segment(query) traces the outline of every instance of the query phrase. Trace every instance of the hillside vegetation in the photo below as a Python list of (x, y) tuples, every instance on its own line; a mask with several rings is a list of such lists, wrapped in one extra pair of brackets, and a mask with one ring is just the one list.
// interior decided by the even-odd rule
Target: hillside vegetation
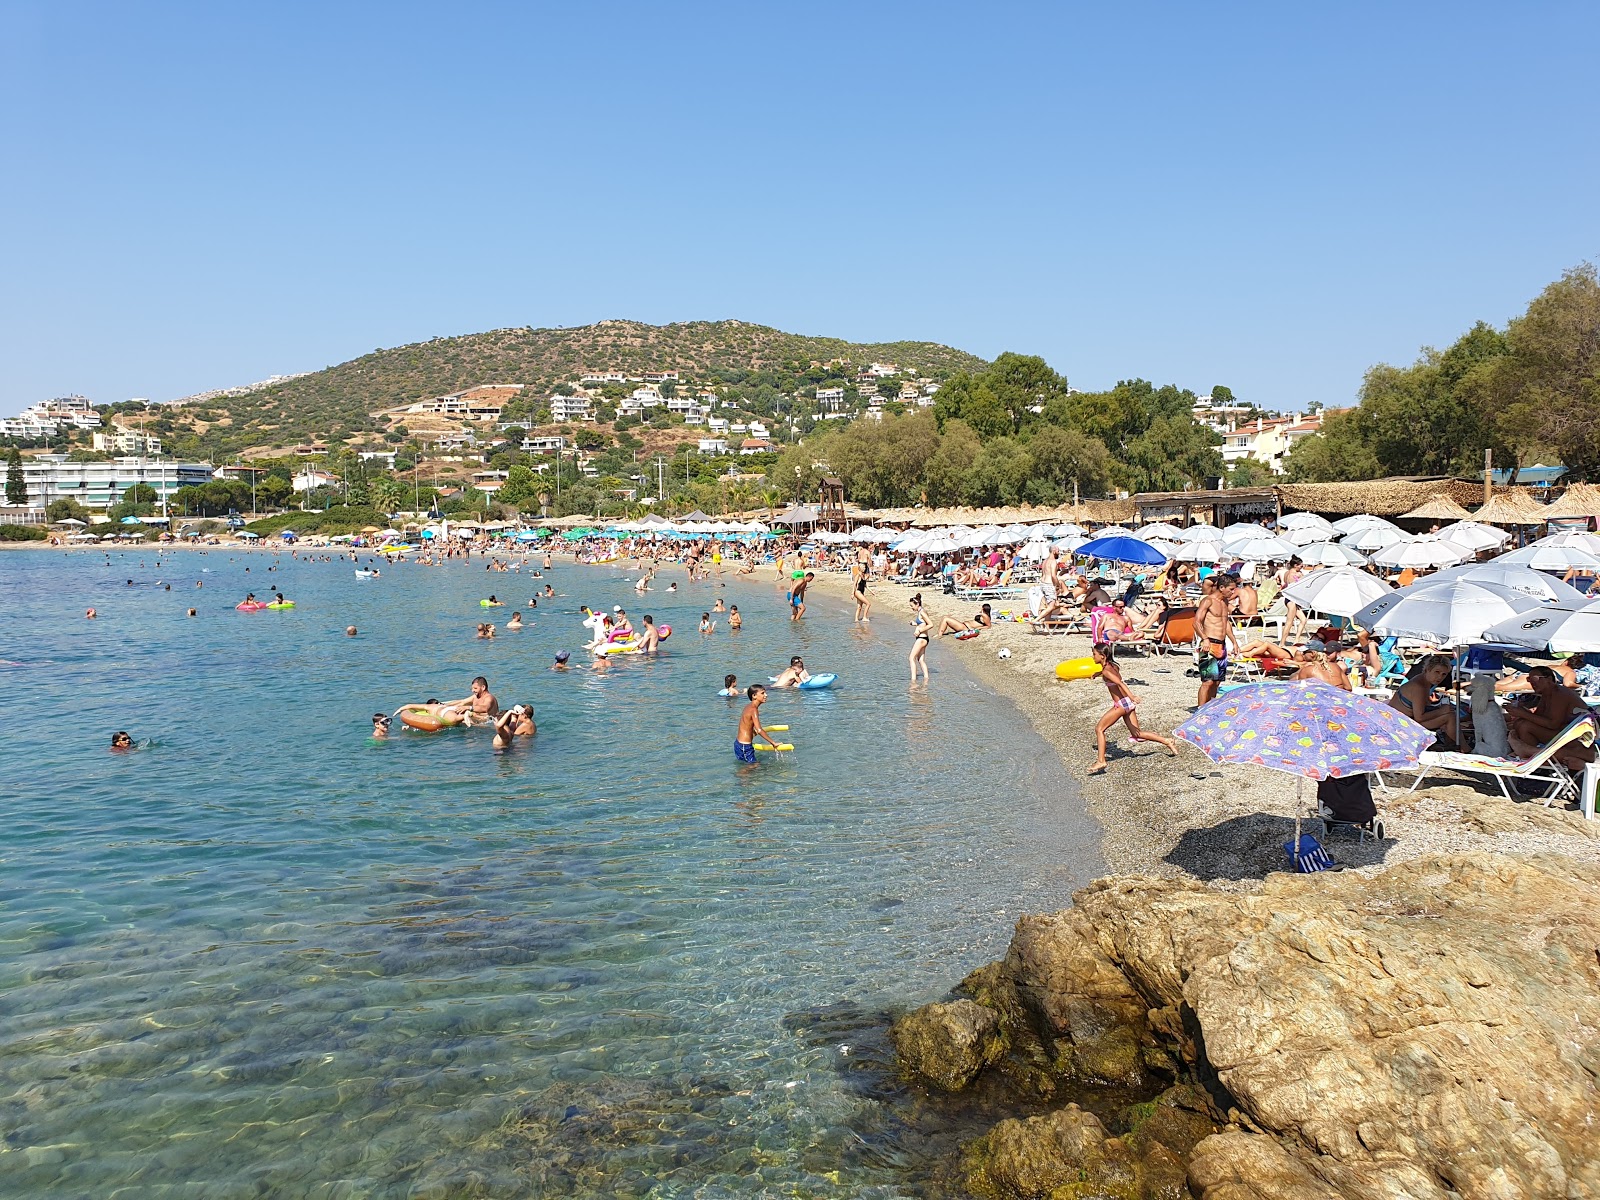
[(876, 361), (892, 362), (935, 380), (986, 366), (982, 358), (932, 342), (852, 343), (839, 338), (810, 337), (738, 321), (688, 322), (657, 326), (617, 319), (579, 328), (505, 329), (379, 350), (344, 363), (244, 395), (223, 397), (192, 407), (176, 425), (188, 425), (196, 437), (196, 449), (224, 455), (252, 446), (283, 446), (313, 439), (339, 442), (359, 433), (383, 431), (385, 423), (374, 414), (488, 382), (525, 384), (529, 405), (588, 370), (619, 370), (632, 375), (661, 370), (679, 370), (685, 381), (708, 385), (768, 386), (783, 391), (831, 376), (825, 366), (840, 360), (854, 368)]

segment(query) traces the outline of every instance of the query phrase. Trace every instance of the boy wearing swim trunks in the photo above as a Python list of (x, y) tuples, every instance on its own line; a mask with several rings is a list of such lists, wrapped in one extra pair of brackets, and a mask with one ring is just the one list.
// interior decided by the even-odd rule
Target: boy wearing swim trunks
[(748, 702), (741, 714), (734, 747), (734, 754), (737, 760), (743, 763), (753, 764), (757, 761), (754, 745), (755, 738), (760, 735), (776, 750), (778, 743), (762, 728), (759, 717), (759, 707), (767, 700), (767, 691), (763, 685), (755, 684), (747, 689)]

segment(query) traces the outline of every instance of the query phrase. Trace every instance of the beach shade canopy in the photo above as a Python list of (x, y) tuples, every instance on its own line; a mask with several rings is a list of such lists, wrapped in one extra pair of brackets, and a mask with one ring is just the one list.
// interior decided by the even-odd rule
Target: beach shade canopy
[[(790, 526), (806, 524), (815, 524), (820, 514), (817, 509), (795, 504), (773, 518), (772, 523)], [(699, 519), (706, 519), (702, 515)]]
[(1383, 547), (1372, 554), (1371, 561), (1378, 566), (1396, 568), (1428, 569), (1456, 565), (1474, 557), (1475, 552), (1448, 540), (1433, 536), (1424, 536), (1411, 541), (1399, 542)]
[(1524, 490), (1497, 493), (1472, 515), (1479, 522), (1500, 525), (1526, 526), (1544, 524), (1551, 516), (1547, 507), (1534, 500)]
[(944, 554), (956, 551), (961, 548), (959, 539), (948, 534), (935, 531), (935, 535), (921, 545), (918, 552), (928, 554)]
[(1277, 524), (1280, 529), (1296, 528), (1304, 526), (1314, 526), (1330, 531), (1333, 527), (1327, 519), (1316, 513), (1308, 512), (1292, 512), (1284, 514), (1278, 519)]
[(1162, 552), (1136, 537), (1124, 534), (1111, 536), (1098, 536), (1080, 545), (1072, 552), (1075, 556), (1092, 558), (1134, 565), (1160, 565), (1168, 560)]
[(1415, 638), (1439, 647), (1452, 648), (1484, 642), (1484, 630), (1516, 615), (1545, 606), (1542, 601), (1523, 592), (1485, 581), (1457, 579), (1440, 582), (1428, 580), (1382, 597), (1351, 615), (1353, 622), (1377, 635)]
[(1367, 556), (1356, 550), (1347, 546), (1332, 542), (1322, 542), (1298, 547), (1297, 556), (1305, 564), (1323, 567), (1360, 566), (1367, 562)]
[(1579, 482), (1569, 485), (1564, 494), (1545, 510), (1548, 519), (1588, 517), (1600, 517), (1600, 485)]
[(1273, 532), (1261, 524), (1253, 522), (1246, 522), (1228, 526), (1221, 531), (1223, 544), (1230, 547), (1236, 543), (1258, 538), (1269, 538), (1275, 536)]
[(1222, 555), (1221, 543), (1205, 540), (1185, 541), (1175, 556), (1178, 561), (1198, 563), (1217, 563)]
[(64, 526), (85, 526), (87, 522), (69, 517), (54, 522), (54, 524)]
[(1384, 702), (1341, 690), (1318, 679), (1245, 684), (1206, 704), (1174, 730), (1175, 735), (1196, 746), (1215, 762), (1253, 764), (1287, 772), (1305, 779), (1319, 780), (1414, 766), (1436, 736)]
[(1551, 575), (1524, 565), (1504, 563), (1502, 558), (1483, 563), (1468, 563), (1434, 572), (1416, 586), (1427, 586), (1454, 579), (1464, 579), (1495, 584), (1528, 594), (1540, 600), (1568, 604), (1582, 604), (1586, 598), (1582, 592)]
[(1147, 541), (1174, 541), (1181, 540), (1182, 530), (1167, 523), (1154, 523), (1143, 526), (1137, 530), (1135, 536)]
[(1276, 536), (1296, 546), (1302, 546), (1326, 542), (1335, 536), (1331, 526), (1324, 523), (1323, 525), (1301, 524), (1281, 529)]
[(1507, 532), (1472, 520), (1464, 520), (1442, 527), (1438, 532), (1439, 536), (1477, 551), (1492, 549), (1503, 545), (1511, 538)]
[(684, 524), (692, 522), (712, 522), (711, 516), (697, 509), (690, 513), (678, 518), (676, 523), (680, 524)]
[(1225, 553), (1241, 561), (1258, 563), (1273, 562), (1286, 562), (1298, 555), (1298, 547), (1289, 542), (1269, 535), (1224, 542), (1223, 549)]
[(1376, 526), (1387, 526), (1393, 528), (1392, 523), (1383, 518), (1370, 514), (1362, 514), (1352, 515), (1331, 523), (1333, 529), (1340, 534), (1348, 534), (1359, 530)]
[(99, 540), (99, 535), (84, 532), (69, 535), (68, 540)]
[(1170, 559), (1175, 559), (1179, 553), (1184, 548), (1185, 544), (1180, 542), (1163, 539), (1149, 539), (1148, 544)]
[(849, 540), (857, 543), (870, 544), (889, 542), (895, 535), (891, 532), (879, 529), (869, 525), (857, 528), (849, 536)]
[(1223, 531), (1211, 525), (1200, 524), (1190, 526), (1180, 531), (1179, 540), (1187, 543), (1204, 542), (1219, 544), (1224, 540)]
[(1024, 544), (1018, 551), (1018, 556), (1027, 562), (1039, 562), (1048, 555), (1049, 543), (1042, 540), (1033, 540)]
[(1600, 651), (1600, 599), (1572, 604), (1550, 605), (1508, 618), (1485, 630), (1485, 640), (1494, 644), (1515, 646), (1532, 650), (1548, 649), (1555, 653), (1583, 653)]
[(1131, 530), (1119, 525), (1109, 525), (1093, 531), (1092, 537), (1096, 538), (1123, 537), (1136, 537), (1135, 533)]
[(1552, 546), (1575, 547), (1600, 556), (1600, 535), (1581, 531), (1567, 531), (1546, 535), (1530, 544), (1537, 546)]
[(1284, 598), (1310, 611), (1347, 618), (1360, 611), (1373, 602), (1395, 591), (1388, 583), (1366, 572), (1346, 566), (1341, 566), (1310, 573), (1282, 590)]
[(1403, 515), (1401, 519), (1445, 521), (1460, 521), (1470, 517), (1469, 511), (1446, 494), (1436, 493), (1421, 505)]
[(1494, 562), (1509, 565), (1521, 565), (1542, 571), (1565, 571), (1573, 568), (1588, 572), (1600, 572), (1600, 557), (1575, 545), (1540, 545), (1534, 544), (1497, 556)]
[(1410, 540), (1410, 535), (1387, 523), (1359, 527), (1355, 531), (1346, 532), (1341, 539), (1342, 543), (1365, 553), (1371, 553), (1397, 543)]
[(239, 531), (236, 535), (237, 537), (248, 540), (258, 540), (261, 535), (248, 531)]

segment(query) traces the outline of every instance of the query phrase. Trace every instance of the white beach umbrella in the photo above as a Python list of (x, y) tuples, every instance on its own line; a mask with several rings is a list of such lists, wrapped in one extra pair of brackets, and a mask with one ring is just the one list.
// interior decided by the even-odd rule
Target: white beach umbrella
[(1568, 545), (1539, 545), (1535, 544), (1505, 553), (1492, 560), (1496, 563), (1528, 566), (1540, 571), (1564, 571), (1575, 568), (1586, 571), (1600, 571), (1600, 557), (1576, 546)]
[(1064, 554), (1072, 553), (1092, 539), (1084, 533), (1057, 538), (1053, 543), (1057, 550)]
[(867, 544), (873, 543), (881, 538), (887, 541), (887, 536), (880, 530), (869, 525), (858, 527), (849, 536), (852, 542)]
[(1503, 563), (1500, 559), (1484, 563), (1469, 563), (1439, 570), (1420, 582), (1427, 584), (1458, 578), (1492, 583), (1527, 593), (1539, 599), (1566, 604), (1582, 604), (1586, 598), (1582, 592), (1551, 575), (1524, 565)]
[(1277, 536), (1281, 539), (1297, 546), (1303, 546), (1327, 542), (1333, 533), (1331, 526), (1320, 526), (1312, 524), (1299, 524), (1281, 531)]
[(1289, 529), (1305, 527), (1316, 527), (1328, 534), (1333, 528), (1332, 524), (1319, 514), (1308, 512), (1295, 512), (1282, 515), (1277, 522), (1280, 529)]
[(1551, 546), (1574, 547), (1600, 556), (1600, 535), (1581, 531), (1567, 531), (1547, 535), (1530, 543), (1536, 546)]
[(1119, 536), (1136, 536), (1133, 531), (1119, 525), (1110, 525), (1094, 531), (1093, 536), (1097, 538)]
[(1395, 543), (1379, 550), (1372, 555), (1372, 564), (1385, 567), (1423, 569), (1456, 565), (1472, 558), (1475, 553), (1470, 549), (1439, 537), (1420, 537), (1411, 541)]
[(1222, 531), (1222, 540), (1224, 545), (1230, 546), (1235, 543), (1257, 538), (1270, 538), (1275, 536), (1273, 532), (1261, 524), (1253, 522), (1248, 522), (1227, 526)]
[(1054, 538), (1061, 538), (1086, 535), (1088, 531), (1082, 526), (1068, 522), (1045, 527), (1041, 527), (1041, 531)]
[(1179, 540), (1187, 543), (1200, 542), (1207, 542), (1219, 544), (1224, 540), (1223, 531), (1211, 525), (1199, 524), (1190, 526), (1182, 530), (1179, 535)]
[(1225, 554), (1246, 562), (1285, 562), (1298, 555), (1298, 548), (1290, 543), (1272, 536), (1259, 536), (1241, 540), (1225, 542), (1222, 549)]
[(1600, 599), (1573, 604), (1569, 603), (1546, 606), (1507, 618), (1486, 629), (1484, 635), (1485, 640), (1495, 644), (1516, 646), (1528, 649), (1548, 649), (1554, 653), (1584, 653), (1600, 651)]
[(1170, 559), (1175, 559), (1185, 544), (1169, 539), (1153, 538), (1147, 539), (1147, 544)]
[(935, 535), (929, 531), (917, 530), (909, 530), (890, 543), (890, 549), (908, 553), (918, 552), (923, 544), (933, 539)]
[(1345, 534), (1375, 526), (1386, 526), (1393, 528), (1392, 523), (1382, 518), (1367, 514), (1355, 514), (1331, 523), (1334, 530), (1341, 534)]
[(1298, 547), (1297, 555), (1304, 564), (1324, 567), (1361, 566), (1368, 562), (1367, 556), (1356, 550), (1347, 546), (1332, 542), (1320, 542)]
[(919, 547), (919, 552), (926, 554), (943, 554), (958, 551), (961, 547), (959, 540), (947, 534), (933, 538)]
[(1354, 532), (1346, 533), (1341, 540), (1343, 544), (1365, 553), (1369, 553), (1381, 550), (1389, 546), (1410, 540), (1411, 536), (1385, 523), (1361, 527)]
[(1146, 524), (1136, 531), (1135, 536), (1147, 541), (1157, 540), (1168, 541), (1175, 541), (1181, 538), (1182, 530), (1167, 523)]
[(1343, 617), (1350, 617), (1378, 599), (1395, 591), (1391, 585), (1367, 572), (1344, 566), (1340, 566), (1310, 573), (1284, 589), (1282, 595), (1288, 600), (1310, 611)]
[(1541, 601), (1525, 593), (1486, 582), (1458, 579), (1437, 583), (1430, 581), (1386, 595), (1351, 615), (1354, 622), (1378, 635), (1416, 638), (1437, 646), (1452, 648), (1482, 642), (1485, 630), (1516, 615), (1544, 607)]
[(1506, 531), (1475, 521), (1458, 521), (1439, 529), (1438, 535), (1475, 550), (1484, 550), (1504, 545), (1510, 538), (1510, 534)]
[(1049, 543), (1043, 540), (1030, 540), (1019, 549), (1018, 554), (1025, 562), (1040, 562), (1048, 555)]
[(1219, 543), (1206, 540), (1195, 540), (1183, 543), (1173, 557), (1182, 562), (1207, 563), (1217, 563), (1222, 555), (1222, 549)]

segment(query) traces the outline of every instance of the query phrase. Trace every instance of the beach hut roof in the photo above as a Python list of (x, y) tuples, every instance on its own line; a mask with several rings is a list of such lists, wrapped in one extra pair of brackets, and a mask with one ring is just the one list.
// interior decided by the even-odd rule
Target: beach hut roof
[(1545, 509), (1546, 519), (1589, 517), (1600, 517), (1600, 485), (1579, 482), (1571, 484), (1560, 498)]
[(1514, 489), (1496, 494), (1472, 515), (1474, 519), (1482, 523), (1502, 525), (1539, 525), (1550, 519), (1549, 509), (1536, 501), (1524, 489)]
[(1476, 503), (1482, 496), (1482, 483), (1473, 481), (1433, 478), (1424, 480), (1392, 478), (1357, 482), (1284, 484), (1275, 486), (1283, 507), (1326, 515), (1344, 515), (1367, 514), (1392, 517), (1401, 516), (1440, 495), (1446, 496), (1461, 504)]
[(1442, 493), (1437, 493), (1416, 508), (1402, 515), (1402, 519), (1449, 521), (1458, 521), (1470, 517), (1469, 511), (1450, 496)]

